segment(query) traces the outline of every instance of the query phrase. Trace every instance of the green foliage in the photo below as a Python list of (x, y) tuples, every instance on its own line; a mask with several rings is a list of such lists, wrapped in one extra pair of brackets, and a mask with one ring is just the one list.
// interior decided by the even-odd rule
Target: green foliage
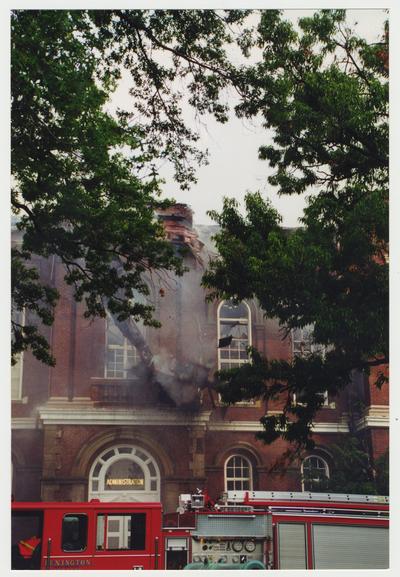
[(247, 194), (244, 217), (233, 200), (225, 200), (221, 214), (211, 213), (221, 228), (215, 239), (219, 254), (211, 263), (203, 281), (211, 290), (210, 298), (258, 299), (267, 317), (277, 317), (287, 335), (292, 328), (314, 325), (314, 341), (325, 346), (326, 354), (318, 360), (312, 355), (300, 362), (274, 364), (253, 355), (253, 365), (221, 374), (223, 399), (230, 402), (259, 395), (267, 400), (279, 394), (302, 393), (302, 406), (292, 410), (290, 400), (286, 401), (282, 417), (265, 417), (262, 421), (266, 430), (260, 436), (268, 443), (280, 436), (310, 446), (311, 421), (320, 405), (323, 390), (335, 395), (349, 383), (352, 368), (368, 374), (371, 366), (381, 367), (377, 385), (385, 382), (384, 367), (388, 360), (388, 135), (387, 29), (381, 41), (372, 46), (346, 28), (344, 11), (324, 10), (299, 22), (299, 32), (276, 11), (263, 11), (258, 31), (258, 44), (262, 51), (262, 60), (244, 72), (245, 97), (237, 108), (238, 114), (249, 117), (261, 114), (266, 128), (273, 130), (273, 144), (261, 148), (259, 155), (277, 170), (268, 180), (283, 194), (311, 193), (302, 220), (302, 227), (291, 231), (281, 230), (279, 215), (259, 193)]
[(389, 478), (389, 450), (388, 450), (378, 458), (375, 463), (375, 479), (377, 494), (382, 495), (389, 495), (390, 491)]
[(388, 458), (387, 454), (383, 455), (375, 465), (375, 469), (372, 465), (368, 452), (363, 446), (362, 442), (357, 437), (348, 437), (339, 445), (334, 445), (330, 446), (334, 464), (326, 485), (326, 491), (330, 492), (375, 495), (389, 495), (388, 476)]
[(197, 149), (198, 134), (187, 125), (182, 114), (182, 104), (187, 101), (199, 114), (212, 113), (219, 122), (227, 122), (229, 106), (227, 97), (222, 102), (221, 91), (228, 86), (234, 85), (238, 91), (237, 71), (226, 54), (227, 46), (239, 40), (247, 30), (240, 26), (249, 11), (237, 10), (220, 11), (208, 10), (98, 10), (89, 12), (101, 40), (110, 43), (110, 49), (105, 58), (105, 63), (112, 67), (116, 64), (125, 68), (132, 78), (132, 110), (121, 115), (142, 128), (149, 153), (155, 158), (172, 160), (175, 168), (175, 179), (185, 189), (195, 178), (195, 168), (191, 160), (201, 163), (207, 161), (205, 152)]
[[(41, 286), (31, 261), (32, 254), (46, 257), (54, 254), (65, 267), (65, 282), (72, 286), (75, 299), (85, 303), (87, 317), (104, 316), (107, 307), (122, 321), (130, 315), (156, 327), (151, 308), (133, 300), (134, 291), (145, 295), (149, 292), (145, 275), (154, 270), (170, 270), (182, 275), (183, 265), (164, 236), (162, 227), (154, 218), (155, 211), (169, 203), (159, 201), (160, 183), (156, 175), (159, 163), (168, 160), (175, 166), (175, 179), (184, 187), (194, 180), (193, 160), (202, 162), (205, 154), (194, 147), (198, 136), (186, 126), (182, 116), (181, 103), (184, 97), (177, 88), (182, 81), (190, 88), (190, 103), (200, 114), (211, 112), (222, 122), (226, 120), (227, 105), (219, 103), (218, 92), (233, 80), (233, 69), (225, 54), (225, 45), (232, 40), (229, 29), (244, 18), (246, 12), (124, 10), (112, 11), (19, 10), (12, 13), (12, 140), (12, 210), (19, 216), (18, 227), (23, 234), (22, 246), (13, 252), (13, 279), (12, 294), (15, 312), (34, 310), (39, 323), (51, 324), (58, 293), (50, 287)], [(14, 322), (13, 354), (31, 347), (36, 357), (46, 362), (53, 362), (46, 342), (35, 325), (23, 327)], [(108, 110), (109, 99), (117, 84), (124, 66), (132, 76), (132, 104), (129, 110), (119, 110), (114, 116)]]
[[(250, 349), (251, 362), (236, 369), (223, 370), (218, 372), (219, 381), (216, 388), (226, 403), (232, 404), (239, 401), (260, 398), (266, 402), (267, 408), (269, 402), (280, 398), (283, 404), (282, 414), (266, 415), (260, 419), (265, 430), (256, 434), (258, 438), (269, 444), (281, 437), (289, 442), (311, 449), (315, 445), (310, 436), (310, 430), (316, 413), (324, 403), (324, 391), (331, 395), (348, 385), (349, 370), (334, 350), (327, 353), (325, 359), (316, 353), (305, 357), (297, 356), (290, 362), (282, 360), (268, 360), (253, 348)], [(294, 402), (295, 395), (301, 402)]]
[[(47, 341), (40, 333), (37, 324), (28, 323), (24, 317), (27, 310), (34, 314), (45, 325), (51, 325), (53, 321), (53, 308), (57, 301), (58, 293), (55, 289), (40, 284), (37, 269), (24, 264), (25, 255), (19, 249), (12, 249), (12, 292), (13, 296), (12, 311), (13, 353), (21, 352), (30, 348), (38, 359), (50, 365), (54, 365), (54, 358), (50, 353)], [(15, 356), (12, 357), (12, 365), (16, 362)]]

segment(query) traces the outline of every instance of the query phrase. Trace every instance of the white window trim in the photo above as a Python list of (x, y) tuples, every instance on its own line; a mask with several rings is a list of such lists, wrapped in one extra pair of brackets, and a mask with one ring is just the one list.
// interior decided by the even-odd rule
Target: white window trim
[[(252, 346), (252, 332), (251, 311), (249, 306), (247, 302), (243, 300), (240, 304), (244, 304), (247, 308), (248, 314), (247, 319), (246, 317), (242, 317), (231, 319), (228, 317), (223, 317), (224, 320), (230, 320), (238, 322), (240, 324), (247, 324), (248, 332), (248, 342), (247, 346)], [(221, 336), (221, 319), (220, 312), (223, 305), (228, 300), (224, 300), (219, 303), (217, 311), (217, 338), (219, 343)], [(229, 359), (229, 362), (234, 365), (240, 366), (247, 363), (249, 359)], [(221, 362), (227, 359), (221, 359), (221, 352), (223, 349), (218, 348), (218, 370), (222, 369), (221, 368)]]
[[(251, 461), (246, 457), (239, 453), (235, 453), (230, 455), (226, 460), (224, 466), (224, 483), (225, 491), (228, 491), (228, 481), (235, 481), (239, 480), (244, 481), (249, 481), (249, 491), (253, 491), (253, 467)], [(246, 461), (249, 469), (249, 477), (229, 477), (228, 479), (227, 473), (228, 463), (232, 458), (237, 457)]]
[[(113, 344), (108, 344), (108, 325), (109, 319), (112, 319), (108, 312), (107, 315), (105, 325), (105, 349), (104, 372), (104, 378), (111, 380), (128, 380), (128, 351), (134, 352), (135, 357), (138, 357), (138, 353), (136, 347), (130, 344), (127, 338), (121, 333), (123, 340), (123, 345)], [(123, 352), (123, 370), (119, 371), (115, 370), (111, 371), (108, 370), (108, 350), (118, 350)], [(123, 376), (117, 376), (110, 374), (108, 374), (114, 372), (123, 372)]]
[(325, 474), (328, 479), (330, 478), (330, 473), (329, 466), (326, 460), (321, 455), (315, 454), (311, 454), (313, 455), (308, 455), (302, 460), (301, 467), (301, 477), (302, 491), (304, 492), (306, 491), (305, 487), (304, 472), (304, 462), (310, 459), (311, 458), (317, 458), (323, 462), (325, 467)]
[[(302, 331), (306, 328), (311, 328), (312, 330), (314, 325), (313, 325), (308, 325), (305, 327), (300, 327), (296, 329), (291, 329), (290, 333), (291, 337), (291, 342), (292, 354), (293, 358), (297, 355), (304, 355), (301, 353), (295, 352), (294, 349), (294, 343), (299, 341), (294, 339), (294, 331), (297, 330)], [(327, 349), (327, 347), (318, 343), (313, 342), (315, 341), (310, 341), (310, 352), (312, 353), (316, 352), (320, 350), (322, 354), (322, 356), (324, 356)]]
[[(323, 393), (324, 400), (323, 404), (321, 408), (335, 408), (335, 402), (329, 402), (329, 395), (326, 389)], [(310, 342), (310, 352), (313, 353), (322, 348), (322, 356), (324, 356), (326, 351), (326, 347), (317, 343)], [(294, 342), (295, 344), (294, 335), (294, 330), (296, 329), (291, 329), (290, 336), (291, 334), (291, 340), (292, 360), (296, 355), (300, 354), (294, 351)], [(293, 393), (292, 398), (292, 403), (295, 407), (297, 405), (301, 406), (304, 404), (296, 401), (296, 393)], [(304, 327), (297, 329), (303, 331)]]
[[(248, 346), (252, 346), (252, 326), (251, 311), (250, 307), (246, 301), (241, 301), (240, 305), (243, 304), (247, 307), (248, 315), (247, 317), (241, 317), (231, 320), (240, 321), (246, 321), (248, 328)], [(219, 303), (217, 311), (217, 340), (218, 344), (221, 337), (221, 322), (220, 311), (223, 305), (228, 300), (224, 300)], [(239, 407), (253, 407), (257, 404), (253, 399), (248, 401), (242, 401), (235, 403), (235, 406)], [(230, 359), (228, 360), (233, 364), (237, 366), (232, 368), (239, 367), (249, 362), (249, 357), (246, 359)], [(222, 369), (221, 368), (221, 361), (225, 360), (226, 362), (227, 359), (221, 359), (221, 351), (222, 349), (218, 348), (218, 361), (217, 359), (218, 366), (218, 370)], [(222, 405), (224, 405), (221, 398), (221, 395), (218, 395), (218, 402)], [(222, 317), (224, 318), (229, 320), (229, 317)]]
[[(126, 444), (122, 444), (106, 448), (95, 460), (90, 470), (89, 477), (89, 499), (94, 498), (98, 498), (108, 501), (129, 501), (130, 499), (143, 502), (147, 500), (156, 501), (160, 499), (160, 482), (161, 478), (158, 466), (154, 458), (144, 448)], [(105, 489), (104, 484), (105, 476), (109, 466), (122, 459), (126, 459), (131, 460), (142, 468), (144, 474), (145, 482), (144, 490), (133, 490), (128, 488), (125, 490), (119, 490)], [(98, 475), (95, 478), (94, 471), (99, 463), (102, 465)], [(114, 450), (114, 455), (104, 460), (104, 456)], [(155, 475), (150, 472), (149, 466), (151, 463), (154, 467)], [(94, 480), (98, 482), (97, 490), (92, 489)], [(156, 489), (151, 489), (151, 481), (156, 482)], [(125, 452), (126, 449), (130, 449), (130, 452)], [(144, 455), (144, 459), (138, 455)]]
[[(16, 360), (16, 364), (11, 367), (11, 401), (23, 401), (22, 390), (23, 377), (24, 355), (23, 351), (17, 355)], [(19, 370), (18, 381), (17, 395), (13, 396), (14, 391), (12, 386), (13, 376), (13, 371), (16, 371)], [(25, 324), (25, 307), (21, 312), (21, 318), (20, 322), (23, 327)]]
[(18, 384), (14, 389), (11, 385), (11, 401), (23, 401), (22, 393), (23, 373), (23, 369), (24, 355), (22, 351), (18, 355), (16, 364), (11, 367), (11, 380), (12, 378), (11, 384), (12, 386), (13, 376), (13, 371), (19, 371), (18, 378)]
[[(324, 400), (323, 404), (321, 408), (335, 408), (335, 403), (330, 403), (329, 400), (329, 395), (327, 390), (326, 390), (322, 393)], [(303, 406), (305, 405), (301, 401), (297, 402), (297, 400), (296, 393), (292, 393), (292, 405), (295, 406)]]

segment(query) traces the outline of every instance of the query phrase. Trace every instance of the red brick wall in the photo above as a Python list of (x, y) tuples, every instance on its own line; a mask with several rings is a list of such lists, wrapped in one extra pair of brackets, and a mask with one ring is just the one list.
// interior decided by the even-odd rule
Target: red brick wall
[[(40, 493), (40, 475), (38, 471), (43, 467), (42, 495), (56, 499), (86, 498), (87, 476), (96, 451), (90, 456), (77, 478), (75, 472), (82, 449), (98, 436), (112, 431), (115, 443), (126, 438), (133, 439), (138, 431), (138, 443), (147, 441), (161, 448), (171, 466), (171, 471), (162, 473), (162, 497), (170, 511), (175, 509), (179, 492), (190, 492), (205, 483), (214, 499), (224, 490), (224, 462), (229, 454), (239, 451), (251, 457), (255, 472), (253, 488), (261, 490), (300, 490), (299, 463), (295, 461), (284, 473), (282, 468), (271, 469), (288, 447), (282, 439), (268, 446), (256, 440), (253, 432), (239, 430), (221, 431), (208, 430), (204, 435), (193, 427), (113, 427), (108, 425), (75, 425), (45, 426), (43, 431), (35, 430), (15, 431), (13, 440), (16, 458), (19, 453), (17, 492), (23, 497), (37, 498)], [(62, 265), (41, 259), (40, 264), (43, 279), (54, 282), (61, 294), (52, 330), (47, 333), (58, 364), (51, 369), (33, 359), (29, 353), (25, 354), (23, 393), (28, 402), (13, 402), (13, 417), (34, 417), (38, 406), (44, 405), (49, 397), (64, 398), (90, 397), (92, 383), (108, 382), (104, 377), (105, 343), (105, 319), (88, 320), (83, 318), (84, 307), (73, 300), (71, 288), (64, 285)], [(181, 205), (179, 209), (183, 221), (170, 219), (177, 209), (170, 209), (166, 222), (171, 233), (177, 234), (179, 227), (191, 244), (193, 252), (185, 257), (185, 263), (191, 270), (180, 280), (170, 275), (153, 277), (152, 301), (156, 307), (155, 315), (162, 323), (162, 329), (147, 329), (146, 335), (153, 354), (164, 352), (183, 362), (199, 363), (210, 368), (210, 378), (217, 367), (217, 303), (205, 304), (205, 291), (199, 286), (204, 268), (198, 257), (201, 245), (197, 242), (194, 230), (190, 228), (191, 212)], [(269, 358), (291, 359), (291, 344), (289, 338), (282, 340), (282, 331), (275, 320), (267, 319), (250, 303), (252, 314), (252, 328), (253, 344)], [(210, 422), (258, 422), (266, 408), (262, 401), (253, 406), (220, 407), (214, 393), (214, 407), (206, 388), (201, 394), (202, 402), (200, 410), (211, 411)], [(140, 410), (144, 406), (168, 410), (160, 400), (156, 389), (144, 382), (136, 384), (129, 408)], [(332, 400), (336, 407), (322, 408), (317, 417), (319, 423), (347, 422), (347, 391)], [(373, 384), (376, 373), (374, 369), (365, 390), (365, 405), (388, 405), (388, 385), (379, 390)], [(388, 429), (376, 428), (368, 431), (373, 457), (377, 459), (388, 447)], [(327, 448), (331, 442), (340, 442), (340, 435), (320, 434), (315, 436), (316, 445)], [(111, 415), (125, 405), (108, 405), (101, 409)], [(278, 411), (282, 408), (282, 400), (269, 402), (268, 409)], [(182, 410), (182, 418), (191, 419), (186, 412)], [(67, 411), (74, 411), (75, 404), (71, 403)], [(28, 470), (31, 456), (34, 469)]]

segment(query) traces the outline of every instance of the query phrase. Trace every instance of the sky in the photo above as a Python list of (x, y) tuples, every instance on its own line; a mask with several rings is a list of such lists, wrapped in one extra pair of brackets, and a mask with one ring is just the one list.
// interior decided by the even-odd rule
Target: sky
[[(176, 201), (189, 204), (194, 211), (194, 222), (198, 224), (209, 224), (213, 222), (207, 214), (208, 210), (221, 210), (223, 197), (235, 197), (241, 204), (247, 191), (259, 191), (271, 200), (274, 206), (283, 217), (282, 226), (293, 227), (298, 226), (306, 201), (305, 196), (279, 197), (267, 180), (272, 171), (265, 160), (258, 160), (258, 148), (271, 142), (271, 135), (261, 126), (261, 120), (238, 119), (233, 112), (229, 121), (225, 124), (218, 123), (211, 115), (203, 117), (200, 125), (193, 117), (192, 124), (199, 129), (201, 138), (198, 146), (209, 151), (209, 165), (198, 167), (197, 174), (198, 182), (188, 191), (182, 191), (174, 181), (171, 166), (165, 165), (161, 170), (161, 175), (166, 181), (163, 187), (163, 197), (176, 198)], [(361, 36), (373, 42), (380, 38), (387, 13), (381, 9), (360, 9), (347, 10), (347, 19), (349, 24), (357, 23), (356, 28)], [(113, 97), (113, 105), (130, 108), (128, 91), (131, 79), (127, 74)], [(312, 14), (314, 10), (292, 10), (285, 10), (285, 16), (295, 22), (301, 17)], [(189, 110), (184, 110), (185, 117), (190, 118), (191, 114)], [(234, 92), (230, 104), (235, 105)]]

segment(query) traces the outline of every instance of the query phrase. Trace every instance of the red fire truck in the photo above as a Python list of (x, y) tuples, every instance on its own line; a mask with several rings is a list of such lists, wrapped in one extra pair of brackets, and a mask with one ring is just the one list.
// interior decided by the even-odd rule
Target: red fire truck
[(12, 569), (161, 569), (198, 568), (202, 563), (205, 568), (259, 568), (263, 564), (270, 569), (364, 569), (387, 568), (389, 564), (388, 540), (389, 506), (388, 497), (307, 493), (247, 492), (227, 492), (221, 501), (214, 504), (204, 494), (181, 495), (178, 512), (162, 516), (161, 504), (155, 503), (100, 502), (95, 500), (88, 503), (12, 503)]
[[(164, 556), (163, 541), (161, 537), (162, 517), (161, 503), (100, 502), (96, 500), (86, 503), (56, 502), (22, 503), (12, 503), (12, 569), (88, 569), (92, 570), (105, 569), (164, 569)], [(30, 545), (31, 536), (39, 537), (40, 541), (28, 557), (26, 554), (26, 545)]]
[(192, 560), (213, 563), (220, 561), (231, 564), (243, 563), (253, 560), (262, 561), (269, 569), (366, 569), (389, 568), (389, 504), (388, 497), (338, 494), (228, 491), (216, 511), (198, 511), (196, 529), (192, 531)]

